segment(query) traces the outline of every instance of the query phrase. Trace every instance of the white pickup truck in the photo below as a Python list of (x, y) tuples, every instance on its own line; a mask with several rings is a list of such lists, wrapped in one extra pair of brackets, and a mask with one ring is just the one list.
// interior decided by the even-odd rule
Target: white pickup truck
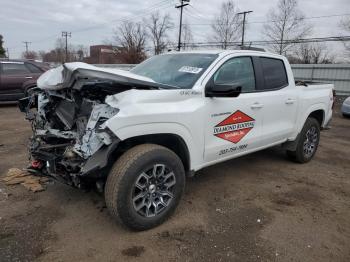
[(264, 52), (248, 51), (214, 51), (170, 53), (152, 57), (134, 68), (130, 72), (96, 67), (82, 63), (69, 63), (44, 73), (37, 82), (37, 88), (32, 90), (32, 95), (21, 100), (19, 105), (33, 125), (33, 134), (29, 147), (32, 162), (29, 170), (52, 177), (77, 187), (96, 185), (99, 190), (104, 191), (106, 203), (111, 215), (132, 229), (145, 230), (160, 224), (172, 214), (178, 204), (185, 187), (185, 177), (205, 167), (276, 145), (282, 145), (293, 160), (302, 163), (308, 162), (316, 152), (320, 137), (320, 130), (326, 127), (332, 116), (333, 86), (329, 84), (295, 83), (290, 65), (285, 57)]

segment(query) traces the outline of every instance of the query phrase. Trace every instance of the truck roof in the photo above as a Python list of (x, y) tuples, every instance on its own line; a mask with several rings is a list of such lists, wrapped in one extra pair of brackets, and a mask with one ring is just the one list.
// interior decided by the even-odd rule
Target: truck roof
[[(280, 58), (284, 58), (284, 56), (269, 52), (262, 51), (248, 50), (231, 50), (213, 49), (209, 49), (205, 50), (197, 50), (181, 51), (180, 53), (185, 53), (192, 54), (190, 53), (205, 54), (216, 54), (221, 56), (225, 56), (231, 54), (241, 53), (254, 55), (271, 56), (277, 57)], [(168, 54), (170, 53), (175, 54), (173, 53), (178, 53), (180, 52), (175, 51), (171, 51), (173, 52), (165, 53), (163, 54)]]

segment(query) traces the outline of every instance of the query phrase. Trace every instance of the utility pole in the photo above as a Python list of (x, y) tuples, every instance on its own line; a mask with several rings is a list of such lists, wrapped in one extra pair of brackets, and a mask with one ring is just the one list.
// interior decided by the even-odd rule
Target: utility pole
[(9, 49), (7, 48), (6, 47), (7, 59), (10, 59)]
[(242, 30), (242, 36), (241, 45), (243, 48), (244, 44), (244, 40), (245, 30), (245, 26), (246, 14), (248, 14), (254, 11), (245, 11), (243, 12), (238, 13), (238, 15), (242, 15), (243, 14)]
[(180, 4), (175, 6), (175, 8), (180, 8), (180, 18), (179, 31), (178, 44), (177, 48), (179, 52), (181, 49), (181, 41), (182, 25), (183, 8), (184, 7), (188, 5), (189, 5), (190, 0), (180, 0)]
[(25, 44), (26, 48), (26, 53), (28, 53), (28, 47), (30, 43), (31, 45), (31, 42), (25, 41), (22, 42)]
[(65, 62), (69, 61), (68, 60), (68, 37), (71, 37), (71, 32), (63, 31), (62, 33), (62, 37), (65, 37)]

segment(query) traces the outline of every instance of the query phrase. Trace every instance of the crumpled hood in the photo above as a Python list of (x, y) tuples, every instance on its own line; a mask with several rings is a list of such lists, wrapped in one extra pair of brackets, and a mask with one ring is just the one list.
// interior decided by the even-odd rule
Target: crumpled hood
[(132, 89), (113, 95), (107, 96), (104, 102), (112, 107), (118, 108), (122, 108), (148, 105), (163, 104), (165, 106), (164, 110), (166, 110), (166, 106), (170, 106), (172, 102), (173, 103), (184, 101), (198, 97), (203, 96), (201, 91), (179, 89), (167, 90), (144, 90)]
[(72, 63), (66, 63), (56, 68), (47, 71), (39, 77), (37, 81), (37, 85), (40, 89), (47, 90), (57, 90), (69, 87), (71, 87), (76, 80), (83, 78), (101, 79), (114, 81), (126, 84), (132, 84), (149, 85), (153, 86), (155, 83), (152, 79), (134, 74), (130, 72), (122, 70), (117, 69), (105, 68), (98, 67), (88, 64), (80, 62), (76, 62)]

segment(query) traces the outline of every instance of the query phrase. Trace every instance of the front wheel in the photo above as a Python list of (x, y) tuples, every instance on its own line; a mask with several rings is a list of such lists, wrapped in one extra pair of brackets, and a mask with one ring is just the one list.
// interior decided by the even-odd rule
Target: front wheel
[(320, 126), (317, 120), (311, 117), (306, 120), (306, 121), (302, 130), (300, 134), (300, 137), (295, 151), (287, 151), (287, 155), (293, 160), (300, 163), (304, 163), (308, 162), (312, 159), (316, 152), (318, 147), (320, 136)]
[(183, 165), (180, 159), (175, 153), (164, 147), (152, 144), (143, 144), (130, 149), (119, 158), (112, 168), (108, 176), (105, 188), (105, 199), (107, 207), (112, 216), (128, 227), (135, 230), (144, 230), (152, 228), (164, 222), (174, 211), (179, 202), (184, 190), (185, 182), (185, 174)]

